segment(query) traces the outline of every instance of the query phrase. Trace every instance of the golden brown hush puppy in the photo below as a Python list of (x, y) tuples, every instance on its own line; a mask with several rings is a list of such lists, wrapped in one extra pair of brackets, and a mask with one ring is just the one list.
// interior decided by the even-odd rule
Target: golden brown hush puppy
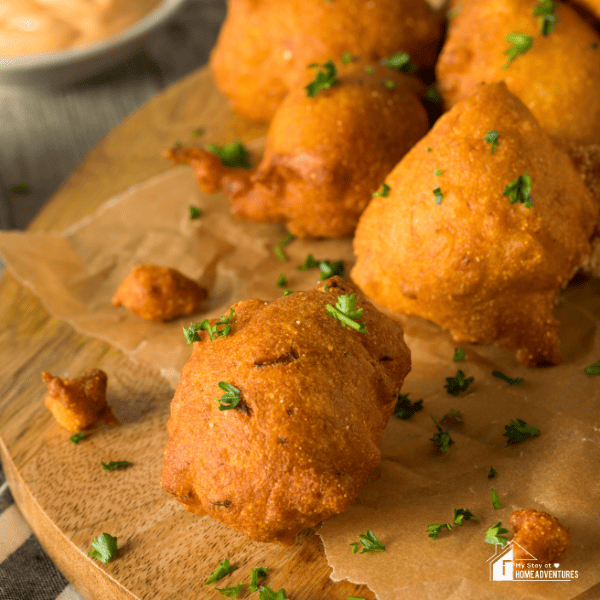
[(553, 2), (554, 28), (544, 36), (542, 32), (543, 18), (532, 13), (541, 4), (535, 0), (468, 0), (449, 22), (447, 38), (436, 66), (438, 88), (448, 108), (469, 97), (481, 82), (505, 81), (510, 91), (520, 98), (550, 135), (586, 144), (600, 142), (600, 35), (570, 7), (560, 2)]
[(481, 85), (472, 97), (458, 104), (440, 118), (430, 132), (401, 161), (385, 180), (390, 187), (389, 197), (375, 198), (361, 217), (353, 244), (358, 259), (351, 275), (365, 293), (375, 301), (396, 312), (423, 317), (449, 329), (455, 341), (496, 344), (516, 352), (518, 360), (530, 365), (560, 362), (558, 323), (552, 316), (553, 304), (560, 290), (590, 253), (590, 240), (598, 215), (598, 206), (566, 154), (555, 146), (520, 100), (510, 93), (504, 83)]
[[(409, 149), (428, 131), (429, 125), (427, 114), (414, 90), (420, 85), (414, 78), (387, 67), (377, 66), (365, 72), (362, 66), (354, 66), (334, 75), (332, 86), (308, 97), (306, 87), (294, 87), (277, 110), (269, 129), (264, 157), (254, 172), (225, 168), (214, 155), (202, 150), (190, 148), (174, 148), (165, 154), (174, 161), (191, 164), (201, 187), (206, 191), (213, 191), (223, 186), (230, 197), (232, 213), (257, 221), (282, 221), (293, 234), (304, 238), (341, 237), (353, 234), (360, 215), (387, 174)], [(324, 73), (334, 65), (330, 63), (312, 71)]]
[(110, 424), (118, 424), (119, 422), (114, 416), (111, 409), (107, 404), (106, 398), (107, 374), (101, 370), (95, 369), (84, 373), (83, 377), (64, 380), (47, 372), (42, 372), (42, 379), (47, 385), (48, 390), (45, 400), (45, 404), (60, 425), (71, 432), (79, 432), (90, 427), (97, 422), (104, 422)]
[[(410, 366), (410, 352), (404, 342), (401, 324), (377, 311), (354, 285), (337, 277), (319, 283), (312, 291), (294, 293), (271, 302), (248, 300), (235, 304), (229, 335), (210, 341), (205, 331), (200, 331), (201, 341), (195, 342), (171, 405), (168, 442), (164, 454), (161, 485), (190, 512), (209, 515), (258, 541), (292, 544), (298, 532), (348, 508), (380, 459), (379, 442)], [(340, 311), (351, 320), (338, 320)]]
[(161, 321), (166, 321), (195, 312), (201, 305), (207, 295), (207, 291), (195, 282), (174, 269), (149, 264), (137, 265), (121, 283), (113, 296), (112, 303), (115, 307), (122, 305), (131, 312), (146, 320)]
[(336, 0), (332, 2), (320, 0), (229, 0), (228, 12), (210, 59), (210, 66), (218, 87), (230, 99), (233, 109), (242, 116), (250, 120), (269, 121), (290, 88), (303, 81), (307, 65), (338, 58), (345, 52), (360, 56), (364, 61), (376, 62), (398, 51), (408, 52), (418, 66), (432, 66), (435, 58), (437, 44), (441, 37), (441, 20), (423, 0)]

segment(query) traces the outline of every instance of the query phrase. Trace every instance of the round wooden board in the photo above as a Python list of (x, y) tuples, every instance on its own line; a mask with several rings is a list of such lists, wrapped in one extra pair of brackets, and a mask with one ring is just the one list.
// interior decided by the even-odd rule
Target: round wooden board
[[(37, 298), (5, 272), (0, 285), (0, 426), (0, 457), (16, 503), (50, 557), (75, 588), (87, 599), (195, 599), (222, 597), (203, 581), (225, 557), (239, 569), (218, 584), (224, 587), (248, 581), (251, 567), (266, 566), (270, 569), (265, 584), (276, 590), (284, 587), (290, 600), (363, 598), (373, 600), (374, 594), (363, 586), (332, 581), (319, 537), (312, 531), (304, 532), (292, 548), (256, 543), (208, 518), (187, 514), (159, 486), (162, 453), (167, 437), (165, 428), (172, 391), (154, 370), (133, 363), (106, 344), (75, 333), (70, 326), (48, 315)], [(161, 150), (180, 140), (185, 143), (195, 140), (193, 131), (202, 128), (200, 143), (246, 141), (265, 135), (266, 127), (248, 124), (232, 114), (225, 99), (218, 92), (207, 69), (202, 69), (155, 97), (112, 132), (87, 157), (33, 222), (31, 230), (43, 231), (61, 229), (89, 213), (117, 193), (171, 167), (160, 155)], [(39, 372), (76, 376), (95, 366), (109, 373), (110, 402), (122, 421), (122, 427), (100, 427), (76, 446), (69, 442), (69, 434), (57, 425), (43, 404), (45, 389)], [(92, 540), (104, 531), (118, 537), (119, 557), (105, 565), (88, 557)], [(134, 464), (125, 470), (104, 472), (99, 461), (128, 460)], [(240, 598), (256, 598), (246, 587)]]

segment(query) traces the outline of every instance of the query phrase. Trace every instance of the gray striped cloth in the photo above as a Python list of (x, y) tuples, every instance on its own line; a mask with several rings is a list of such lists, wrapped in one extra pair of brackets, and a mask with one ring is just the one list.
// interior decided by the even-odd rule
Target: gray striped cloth
[(0, 465), (0, 600), (84, 600), (69, 584), (44, 551), (20, 513), (12, 497), (3, 472)]

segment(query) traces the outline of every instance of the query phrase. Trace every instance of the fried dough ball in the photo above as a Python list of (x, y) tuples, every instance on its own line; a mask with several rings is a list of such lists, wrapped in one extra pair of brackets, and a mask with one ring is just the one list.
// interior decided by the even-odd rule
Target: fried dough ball
[(432, 66), (435, 60), (436, 48), (442, 33), (440, 17), (433, 12), (424, 0), (336, 0), (332, 2), (320, 0), (229, 0), (227, 17), (221, 29), (217, 43), (210, 57), (210, 66), (218, 87), (230, 100), (234, 110), (247, 119), (268, 122), (288, 91), (304, 79), (308, 64), (338, 59), (345, 52), (360, 56), (363, 60), (375, 63), (399, 51), (407, 52), (418, 66)]
[[(169, 440), (165, 450), (161, 485), (189, 511), (200, 515), (207, 514), (258, 541), (292, 544), (298, 532), (347, 509), (380, 459), (379, 442), (404, 379), (410, 369), (410, 355), (399, 323), (376, 310), (353, 284), (334, 276), (307, 292), (298, 292), (270, 302), (249, 299), (233, 305), (232, 333), (211, 343), (202, 331), (202, 340), (193, 344), (192, 356), (184, 367), (172, 404), (168, 426)], [(367, 334), (355, 330), (329, 315), (326, 306), (337, 304), (339, 296), (357, 295), (356, 309), (365, 312), (355, 320), (366, 323)], [(238, 389), (241, 398), (235, 409), (219, 410), (226, 384)]]
[[(449, 330), (456, 342), (492, 343), (516, 352), (518, 359), (529, 366), (560, 362), (558, 324), (551, 312), (558, 293), (589, 254), (591, 236), (598, 217), (598, 206), (567, 155), (554, 145), (522, 102), (508, 91), (504, 83), (482, 85), (474, 95), (444, 114), (426, 136), (413, 148), (388, 176), (389, 198), (375, 198), (360, 218), (353, 245), (358, 259), (351, 275), (364, 292), (377, 302), (397, 312), (426, 318)], [(484, 140), (489, 131), (498, 131), (497, 147)], [(521, 194), (510, 195), (510, 188), (520, 188)]]
[(45, 404), (60, 425), (73, 433), (89, 428), (97, 422), (104, 422), (110, 424), (119, 424), (106, 400), (107, 374), (101, 370), (95, 369), (91, 371), (86, 371), (82, 377), (64, 380), (47, 372), (42, 372), (42, 379), (47, 385), (48, 390), (45, 400)]
[(515, 534), (512, 541), (517, 543), (513, 546), (513, 560), (530, 559), (533, 555), (538, 563), (554, 563), (571, 545), (571, 535), (568, 529), (561, 524), (558, 519), (545, 512), (532, 509), (515, 511), (510, 515), (509, 524)]
[(161, 321), (166, 321), (193, 313), (200, 307), (207, 295), (206, 290), (195, 282), (174, 269), (149, 264), (137, 265), (121, 283), (113, 296), (112, 303), (115, 307), (122, 305), (131, 312), (146, 320)]
[(305, 238), (349, 236), (353, 233), (360, 215), (387, 174), (402, 157), (430, 129), (427, 114), (415, 92), (420, 83), (412, 77), (386, 67), (373, 68), (373, 73), (368, 73), (360, 66), (346, 69), (333, 87), (319, 92), (313, 97), (308, 97), (304, 87), (297, 87), (292, 90), (278, 109), (270, 126), (264, 156), (258, 168), (253, 171), (226, 168), (212, 153), (192, 148), (174, 148), (165, 154), (173, 160), (193, 165), (199, 183), (204, 191), (214, 191), (223, 186), (230, 197), (232, 213), (256, 221), (283, 221), (294, 235)]
[[(570, 7), (560, 2), (554, 2), (554, 13), (557, 20), (554, 30), (546, 36), (542, 35), (539, 20), (532, 12), (538, 4), (537, 0), (469, 0), (449, 23), (448, 34), (436, 67), (439, 90), (448, 108), (472, 95), (481, 82), (505, 81), (510, 91), (520, 98), (550, 135), (586, 144), (600, 142), (600, 35)], [(514, 46), (506, 37), (515, 33), (533, 37), (532, 47), (510, 62), (505, 52)]]

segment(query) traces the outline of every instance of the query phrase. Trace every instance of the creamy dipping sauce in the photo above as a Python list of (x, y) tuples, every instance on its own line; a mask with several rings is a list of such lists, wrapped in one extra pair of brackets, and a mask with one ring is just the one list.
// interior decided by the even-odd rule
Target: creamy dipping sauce
[(111, 37), (137, 22), (159, 4), (163, 0), (0, 0), (0, 56), (18, 56), (43, 53), (84, 46)]

